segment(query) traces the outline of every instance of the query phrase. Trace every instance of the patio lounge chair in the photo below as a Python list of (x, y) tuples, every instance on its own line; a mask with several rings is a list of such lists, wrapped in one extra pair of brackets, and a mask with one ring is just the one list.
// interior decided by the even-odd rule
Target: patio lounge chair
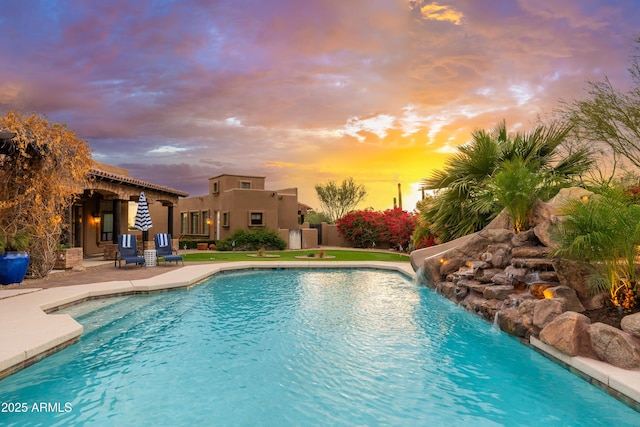
[(138, 264), (146, 266), (145, 259), (138, 254), (137, 248), (136, 237), (130, 234), (118, 235), (118, 252), (117, 252), (114, 266), (117, 265), (121, 267), (122, 261), (125, 261), (125, 266), (128, 264)]
[(174, 252), (171, 247), (171, 235), (166, 233), (159, 233), (161, 234), (156, 234), (154, 238), (156, 251), (156, 255), (158, 260), (161, 258), (165, 260), (165, 266), (167, 262), (175, 261), (177, 265), (180, 260), (184, 266), (184, 261), (182, 256)]

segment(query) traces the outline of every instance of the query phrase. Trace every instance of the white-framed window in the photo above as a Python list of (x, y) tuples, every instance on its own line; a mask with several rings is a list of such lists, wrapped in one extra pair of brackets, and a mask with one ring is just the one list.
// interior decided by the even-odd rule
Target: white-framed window
[(213, 184), (213, 191), (212, 189), (213, 194), (218, 194), (219, 192), (219, 181), (214, 181)]
[(181, 212), (180, 217), (180, 224), (181, 234), (188, 234), (188, 213), (186, 212)]
[(222, 215), (222, 226), (228, 228), (230, 225), (230, 221), (229, 212), (223, 212)]
[(260, 227), (264, 226), (264, 216), (263, 212), (259, 211), (253, 211), (249, 213), (249, 226), (252, 227)]
[(200, 212), (190, 212), (190, 234), (199, 234), (199, 220)]

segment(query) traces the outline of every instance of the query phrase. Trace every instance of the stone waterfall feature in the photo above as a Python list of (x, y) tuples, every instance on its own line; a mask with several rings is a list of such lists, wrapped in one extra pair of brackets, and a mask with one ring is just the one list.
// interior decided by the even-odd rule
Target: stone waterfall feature
[(622, 330), (600, 323), (590, 324), (590, 320), (582, 314), (585, 310), (602, 307), (607, 295), (592, 295), (585, 279), (593, 271), (590, 267), (576, 262), (549, 258), (554, 245), (550, 231), (552, 225), (562, 220), (561, 209), (567, 200), (591, 196), (590, 192), (578, 188), (562, 189), (559, 194), (546, 204), (540, 201), (535, 205), (532, 228), (517, 235), (508, 228), (508, 218), (504, 212), (482, 231), (444, 244), (412, 252), (411, 262), (424, 284), (459, 305), (485, 319), (511, 335), (528, 340), (531, 335), (571, 356), (579, 355), (602, 360), (616, 366), (628, 369), (640, 368), (640, 313), (624, 317)]

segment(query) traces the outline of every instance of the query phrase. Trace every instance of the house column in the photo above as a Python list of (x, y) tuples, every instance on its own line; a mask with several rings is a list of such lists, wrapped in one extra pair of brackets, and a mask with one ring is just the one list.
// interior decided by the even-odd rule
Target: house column
[(121, 231), (121, 200), (117, 199), (112, 200), (113, 208), (113, 224), (112, 243), (117, 244), (118, 242), (118, 236)]
[(167, 205), (167, 219), (168, 223), (167, 226), (168, 234), (175, 238), (173, 234), (173, 205), (169, 205), (168, 207)]

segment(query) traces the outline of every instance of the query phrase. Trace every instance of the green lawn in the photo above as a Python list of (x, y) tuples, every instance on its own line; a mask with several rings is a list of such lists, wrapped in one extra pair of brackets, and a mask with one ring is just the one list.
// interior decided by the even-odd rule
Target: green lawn
[[(256, 252), (216, 252), (206, 251), (186, 254), (184, 257), (185, 262), (194, 261), (200, 262), (231, 261), (316, 261), (320, 262), (327, 261), (400, 261), (409, 262), (409, 255), (391, 252), (367, 251), (341, 250), (325, 250), (325, 255), (334, 257), (332, 258), (326, 258), (308, 257), (307, 254), (317, 254), (319, 250), (303, 250), (299, 251), (272, 251), (266, 252), (266, 255), (279, 255), (276, 257), (261, 257), (248, 255), (256, 255)], [(304, 256), (304, 258), (296, 258), (296, 256)]]

